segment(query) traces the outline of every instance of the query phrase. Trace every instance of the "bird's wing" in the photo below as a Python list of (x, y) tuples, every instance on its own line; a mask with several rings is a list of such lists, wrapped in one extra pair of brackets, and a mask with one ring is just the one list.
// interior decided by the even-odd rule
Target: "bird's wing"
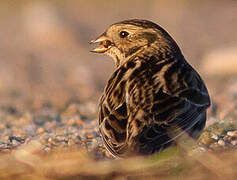
[[(130, 92), (130, 103), (132, 106), (137, 105), (137, 111), (134, 111), (134, 116), (131, 121), (128, 122), (130, 127), (128, 127), (130, 139), (135, 139), (134, 143), (140, 142), (140, 148), (144, 144), (144, 149), (138, 150), (143, 153), (146, 151), (154, 151), (154, 149), (159, 149), (158, 147), (168, 143), (186, 131), (187, 131), (204, 118), (206, 108), (210, 105), (210, 101), (208, 93), (204, 83), (196, 71), (189, 65), (184, 63), (175, 62), (162, 67), (166, 69), (163, 73), (162, 69), (158, 68), (154, 65), (150, 67), (150, 71), (146, 71), (146, 73), (141, 73), (136, 76), (137, 79), (146, 79), (151, 81), (136, 84), (133, 91)], [(149, 150), (149, 146), (154, 148)], [(159, 69), (159, 72), (154, 72), (158, 69)]]
[(127, 107), (126, 100), (126, 94), (124, 90), (126, 81), (124, 81), (124, 75), (127, 69), (121, 68), (116, 70), (113, 74), (108, 82), (103, 95), (100, 100), (99, 107), (99, 129), (106, 147), (114, 156), (120, 156), (119, 153), (123, 154), (121, 149), (125, 149), (122, 147), (126, 146), (126, 129), (128, 117)]
[(210, 106), (210, 100), (208, 92), (206, 87), (203, 81), (199, 75), (189, 64), (185, 63), (180, 64), (178, 63), (174, 63), (173, 65), (169, 67), (163, 77), (166, 82), (167, 82), (163, 90), (166, 93), (171, 96), (177, 97), (185, 100), (192, 104), (193, 104), (199, 107), (203, 107), (206, 108)]

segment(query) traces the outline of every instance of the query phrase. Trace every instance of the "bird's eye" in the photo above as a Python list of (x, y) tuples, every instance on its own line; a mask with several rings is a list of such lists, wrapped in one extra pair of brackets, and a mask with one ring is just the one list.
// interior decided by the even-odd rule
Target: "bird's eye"
[(121, 38), (124, 38), (128, 36), (129, 34), (129, 33), (125, 31), (121, 31), (119, 35)]

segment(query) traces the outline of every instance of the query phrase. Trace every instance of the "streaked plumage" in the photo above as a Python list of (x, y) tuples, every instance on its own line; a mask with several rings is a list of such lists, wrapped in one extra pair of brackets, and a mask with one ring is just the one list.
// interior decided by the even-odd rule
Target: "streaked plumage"
[(205, 125), (206, 119), (206, 110), (210, 105), (210, 101), (207, 89), (203, 81), (198, 74), (185, 60), (177, 44), (163, 28), (149, 21), (143, 20), (127, 20), (112, 25), (98, 38), (91, 43), (99, 43), (102, 45), (92, 51), (94, 52), (105, 53), (113, 57), (117, 68), (110, 78), (104, 90), (104, 92), (100, 100), (99, 121), (99, 127), (102, 137), (107, 148), (114, 156), (124, 157), (134, 155), (146, 155), (158, 152), (171, 145), (184, 132), (195, 139), (198, 138)]

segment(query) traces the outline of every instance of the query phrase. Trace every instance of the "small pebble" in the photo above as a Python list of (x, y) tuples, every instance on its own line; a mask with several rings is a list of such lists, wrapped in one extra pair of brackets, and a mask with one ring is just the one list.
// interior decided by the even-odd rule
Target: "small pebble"
[(88, 134), (87, 137), (89, 139), (93, 139), (94, 137), (94, 135), (92, 134)]
[(237, 131), (229, 131), (228, 130), (227, 135), (233, 137), (237, 136)]
[(76, 142), (71, 139), (70, 138), (67, 142), (67, 143), (69, 146), (75, 144), (75, 143)]
[(65, 141), (65, 137), (63, 136), (56, 136), (55, 141), (57, 142), (61, 142)]
[(50, 143), (54, 141), (53, 140), (51, 137), (48, 139), (48, 143), (49, 141)]
[(237, 140), (233, 140), (232, 142), (231, 140), (231, 144), (235, 146), (236, 144), (237, 146)]
[(206, 151), (207, 151), (207, 149), (203, 147), (197, 147), (191, 151), (189, 155), (193, 155), (197, 153), (202, 153)]
[(225, 141), (221, 139), (219, 141), (218, 139), (218, 144), (221, 146), (225, 146)]
[(0, 144), (0, 150), (5, 149), (9, 148), (8, 147), (8, 145), (4, 143)]
[(220, 146), (219, 147), (218, 143), (214, 143), (210, 144), (209, 148), (214, 149), (218, 149)]
[(45, 147), (44, 150), (44, 151), (49, 152), (51, 149), (49, 147)]
[(212, 139), (217, 140), (219, 139), (218, 135), (214, 134), (211, 136)]
[(225, 142), (229, 142), (230, 141), (232, 137), (228, 136), (224, 136), (223, 139)]
[(24, 139), (20, 137), (14, 136), (9, 136), (9, 141), (12, 143), (14, 140), (18, 142), (23, 143), (24, 141)]

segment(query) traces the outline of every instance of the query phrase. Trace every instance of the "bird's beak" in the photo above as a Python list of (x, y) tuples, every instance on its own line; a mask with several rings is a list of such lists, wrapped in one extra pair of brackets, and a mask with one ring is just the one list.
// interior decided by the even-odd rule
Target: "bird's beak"
[(108, 38), (108, 37), (103, 34), (102, 35), (97, 38), (97, 39), (90, 41), (90, 44), (94, 44), (98, 43), (101, 45), (95, 48), (96, 49), (91, 50), (91, 52), (98, 53), (103, 53), (105, 52), (113, 46), (112, 40)]

